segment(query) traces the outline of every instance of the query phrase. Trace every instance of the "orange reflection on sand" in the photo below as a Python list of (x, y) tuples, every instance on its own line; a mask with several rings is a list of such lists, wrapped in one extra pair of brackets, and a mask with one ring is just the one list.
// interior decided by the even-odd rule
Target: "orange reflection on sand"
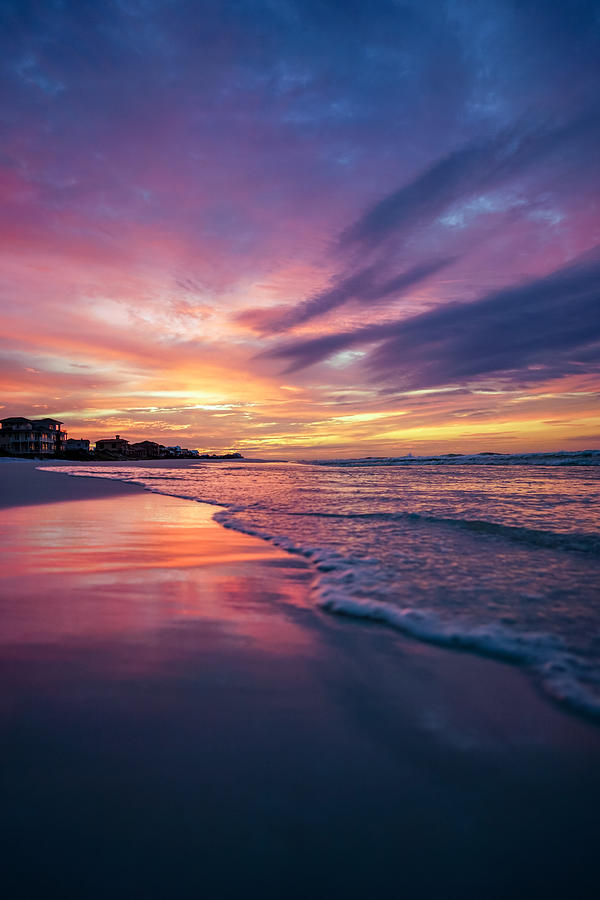
[(286, 652), (312, 638), (281, 614), (273, 615), (274, 601), (279, 612), (290, 606), (306, 608), (308, 574), (304, 565), (257, 539), (221, 528), (212, 521), (213, 507), (145, 492), (113, 498), (4, 509), (0, 529), (0, 610), (3, 621), (1, 642), (26, 644), (62, 641), (74, 637), (124, 637), (151, 641), (153, 635), (180, 622), (195, 620), (211, 621), (234, 638), (258, 641), (266, 652)]

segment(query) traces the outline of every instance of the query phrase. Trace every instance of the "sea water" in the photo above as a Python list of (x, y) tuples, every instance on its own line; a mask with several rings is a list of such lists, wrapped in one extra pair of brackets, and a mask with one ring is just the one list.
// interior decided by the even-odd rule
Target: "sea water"
[(332, 613), (375, 620), (422, 640), (511, 660), (526, 666), (547, 694), (577, 711), (600, 718), (600, 469), (598, 452), (588, 456), (492, 460), (449, 458), (325, 461), (312, 463), (216, 462), (60, 467), (61, 472), (134, 482), (152, 491), (217, 505), (214, 518), (224, 526), (257, 536), (308, 559), (314, 571), (312, 594), (315, 604)]

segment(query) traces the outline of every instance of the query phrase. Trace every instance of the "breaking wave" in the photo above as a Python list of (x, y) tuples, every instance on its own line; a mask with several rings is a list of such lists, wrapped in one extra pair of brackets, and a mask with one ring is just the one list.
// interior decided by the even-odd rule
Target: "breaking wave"
[(505, 661), (527, 665), (544, 691), (552, 698), (576, 712), (600, 721), (600, 671), (584, 659), (570, 652), (564, 641), (553, 635), (542, 632), (519, 632), (499, 624), (474, 625), (458, 618), (448, 623), (433, 609), (402, 607), (390, 602), (374, 599), (372, 595), (378, 588), (369, 565), (374, 560), (346, 557), (323, 548), (300, 544), (284, 535), (276, 535), (247, 524), (236, 518), (236, 511), (223, 510), (212, 517), (225, 527), (263, 539), (288, 552), (302, 556), (313, 566), (315, 573), (311, 594), (319, 607), (329, 613), (378, 622), (417, 639), (448, 648), (475, 652)]
[(568, 451), (509, 454), (486, 452), (471, 455), (453, 453), (430, 456), (414, 456), (410, 454), (399, 457), (367, 457), (342, 459), (304, 460), (306, 464), (341, 467), (406, 466), (439, 466), (446, 465), (461, 466), (465, 465), (494, 466), (513, 466), (517, 465), (544, 466), (600, 466), (600, 450), (585, 450), (581, 451)]

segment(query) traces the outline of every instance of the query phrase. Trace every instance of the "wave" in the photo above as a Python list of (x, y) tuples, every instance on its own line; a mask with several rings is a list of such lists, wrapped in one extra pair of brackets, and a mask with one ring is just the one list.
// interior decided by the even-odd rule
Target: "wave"
[(547, 530), (529, 528), (522, 526), (505, 525), (486, 520), (457, 519), (428, 516), (424, 516), (414, 513), (408, 513), (407, 517), (429, 522), (435, 522), (477, 533), (501, 537), (510, 540), (550, 549), (572, 551), (600, 555), (600, 536), (588, 533), (564, 533)]
[(425, 642), (445, 647), (475, 652), (509, 662), (525, 664), (532, 670), (541, 686), (549, 696), (575, 711), (600, 720), (600, 697), (582, 681), (582, 676), (593, 674), (582, 660), (567, 651), (563, 644), (552, 636), (544, 633), (514, 633), (499, 625), (473, 626), (457, 621), (446, 623), (434, 612), (426, 609), (401, 608), (385, 602), (346, 596), (325, 585), (317, 589), (319, 606), (329, 612), (377, 621)]
[[(418, 513), (396, 512), (384, 512), (344, 513), (334, 512), (285, 510), (285, 515), (306, 518), (314, 518), (382, 521), (417, 521), (447, 526), (481, 534), (491, 535), (518, 542), (549, 549), (579, 552), (600, 556), (600, 535), (583, 532), (562, 532), (518, 526), (506, 525), (488, 520), (472, 519), (463, 519), (455, 517), (440, 517)], [(252, 509), (274, 513), (283, 512), (260, 504), (236, 506), (235, 511), (239, 512)], [(234, 510), (229, 505), (227, 509)]]
[(543, 633), (517, 632), (498, 624), (474, 626), (457, 618), (450, 622), (444, 620), (433, 610), (404, 607), (373, 598), (368, 564), (377, 560), (354, 559), (323, 548), (299, 544), (286, 536), (273, 534), (236, 519), (234, 510), (227, 509), (213, 515), (213, 519), (225, 527), (263, 539), (288, 552), (302, 556), (311, 563), (315, 573), (311, 593), (318, 607), (329, 613), (378, 622), (422, 641), (449, 648), (474, 652), (505, 661), (525, 665), (532, 671), (541, 687), (549, 697), (578, 713), (600, 720), (600, 696), (586, 680), (598, 686), (596, 673), (585, 661), (569, 651), (558, 637)]
[(398, 457), (368, 457), (341, 459), (301, 460), (304, 464), (324, 466), (349, 467), (381, 467), (470, 465), (500, 466), (517, 465), (544, 466), (600, 466), (600, 450), (585, 450), (581, 451), (562, 451), (542, 453), (507, 454), (488, 452), (466, 455), (453, 453), (431, 456), (415, 456), (409, 455)]

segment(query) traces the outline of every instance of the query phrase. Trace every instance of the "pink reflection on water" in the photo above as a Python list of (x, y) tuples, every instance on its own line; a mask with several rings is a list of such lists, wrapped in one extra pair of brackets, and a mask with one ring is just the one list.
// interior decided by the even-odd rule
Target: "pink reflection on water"
[(221, 528), (212, 521), (213, 508), (174, 498), (142, 493), (113, 498), (4, 509), (0, 526), (0, 612), (3, 624), (0, 643), (26, 645), (64, 641), (75, 637), (149, 639), (153, 634), (190, 620), (218, 621), (220, 630), (256, 643), (269, 652), (289, 651), (296, 644), (309, 642), (308, 634), (281, 615), (273, 616), (271, 600), (306, 608), (308, 574), (305, 566), (259, 540)]

